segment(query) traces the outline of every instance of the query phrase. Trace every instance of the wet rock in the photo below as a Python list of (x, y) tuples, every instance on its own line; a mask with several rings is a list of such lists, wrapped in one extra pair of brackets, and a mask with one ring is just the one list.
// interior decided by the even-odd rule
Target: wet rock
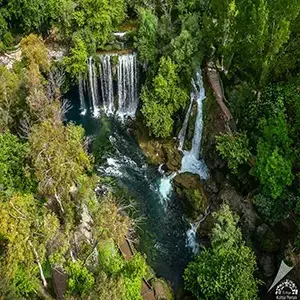
[(196, 175), (188, 173), (184, 173), (176, 176), (174, 180), (175, 189), (178, 195), (183, 202), (185, 212), (188, 217), (192, 219), (196, 219), (202, 214), (203, 214), (207, 206), (207, 200), (206, 196), (204, 192), (203, 186), (201, 181), (199, 175)]
[(181, 166), (182, 154), (177, 148), (177, 142), (173, 139), (161, 140), (151, 139), (149, 140), (139, 140), (139, 144), (144, 153), (148, 159), (148, 163), (155, 165), (166, 164), (167, 169), (170, 171), (178, 171)]
[(153, 140), (139, 140), (139, 144), (145, 155), (147, 157), (148, 163), (155, 165), (159, 165), (165, 163), (164, 151), (163, 151), (161, 143), (157, 140)]
[(206, 218), (200, 225), (198, 228), (197, 232), (197, 236), (201, 242), (201, 245), (204, 246), (209, 246), (211, 234), (213, 227), (215, 222), (213, 217), (212, 214), (209, 214)]
[(182, 154), (177, 148), (177, 144), (174, 140), (170, 140), (168, 141), (162, 145), (163, 151), (165, 155), (166, 161), (166, 165), (169, 171), (177, 171), (181, 168)]
[(275, 235), (271, 228), (266, 224), (262, 224), (256, 228), (255, 238), (261, 250), (267, 252), (275, 252), (279, 249), (280, 243), (280, 241)]
[(259, 257), (259, 265), (261, 270), (264, 277), (272, 277), (275, 275), (276, 269), (276, 265), (275, 258), (273, 255), (263, 254)]

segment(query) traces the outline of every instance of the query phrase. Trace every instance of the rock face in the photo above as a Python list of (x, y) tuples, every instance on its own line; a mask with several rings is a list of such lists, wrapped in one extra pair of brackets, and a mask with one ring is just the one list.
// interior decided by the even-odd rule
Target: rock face
[(5, 53), (0, 55), (0, 64), (4, 65), (5, 66), (9, 69), (12, 69), (14, 63), (20, 61), (21, 61), (22, 57), (22, 52), (20, 48), (18, 47), (17, 46), (16, 50)]
[(243, 232), (244, 238), (249, 241), (253, 237), (257, 225), (260, 221), (260, 217), (257, 214), (252, 204), (251, 199), (242, 197), (233, 187), (228, 185), (222, 189), (219, 195), (219, 199), (223, 202), (228, 203), (232, 210), (240, 216), (240, 220)]
[(206, 196), (204, 192), (203, 186), (201, 181), (199, 175), (196, 175), (188, 173), (183, 173), (176, 176), (174, 180), (175, 189), (179, 197), (182, 201), (184, 206), (185, 213), (189, 218), (194, 219), (198, 217), (203, 214), (207, 206), (207, 200)]
[(266, 224), (262, 224), (256, 228), (255, 238), (261, 250), (267, 252), (275, 252), (279, 249), (280, 245), (280, 240), (276, 238), (275, 234), (274, 233), (270, 227)]

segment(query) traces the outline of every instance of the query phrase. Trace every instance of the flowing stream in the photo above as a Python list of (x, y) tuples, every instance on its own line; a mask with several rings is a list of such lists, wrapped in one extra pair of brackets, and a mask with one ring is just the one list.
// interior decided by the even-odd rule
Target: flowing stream
[[(104, 156), (104, 162), (96, 168), (100, 176), (114, 178), (124, 192), (136, 199), (138, 215), (144, 217), (138, 228), (140, 239), (139, 249), (147, 255), (147, 261), (153, 268), (158, 276), (161, 276), (169, 280), (175, 288), (182, 280), (183, 271), (191, 257), (199, 251), (199, 245), (196, 238), (197, 229), (202, 221), (198, 221), (193, 224), (189, 224), (184, 216), (183, 209), (181, 202), (173, 191), (173, 179), (179, 173), (188, 172), (200, 175), (201, 179), (206, 179), (208, 175), (205, 163), (199, 158), (203, 124), (202, 105), (205, 95), (201, 73), (197, 72), (193, 84), (191, 99), (179, 138), (179, 147), (184, 153), (181, 170), (170, 174), (165, 174), (162, 167), (156, 168), (147, 165), (143, 152), (139, 147), (136, 138), (127, 126), (125, 121), (127, 117), (134, 118), (138, 105), (138, 80), (135, 54), (118, 55), (112, 54), (99, 56), (98, 72), (94, 58), (88, 59), (88, 81), (80, 77), (78, 91), (68, 93), (74, 107), (67, 118), (83, 125), (86, 130), (87, 135), (103, 136), (103, 130), (109, 129), (107, 140), (102, 142), (110, 144), (110, 149)], [(197, 113), (192, 148), (184, 151), (184, 142), (192, 107), (196, 101), (197, 107)]]
[(155, 271), (157, 276), (161, 276), (170, 281), (174, 288), (178, 287), (182, 282), (182, 276), (184, 269), (193, 256), (193, 251), (186, 242), (186, 233), (189, 228), (189, 224), (184, 216), (183, 208), (181, 202), (172, 191), (172, 178), (177, 174), (166, 175), (159, 172), (157, 168), (147, 165), (146, 159), (142, 151), (139, 147), (136, 138), (128, 129), (126, 124), (117, 118), (103, 116), (99, 120), (88, 114), (84, 116), (80, 114), (80, 100), (78, 91), (74, 90), (68, 97), (73, 102), (73, 108), (67, 118), (83, 125), (86, 130), (87, 135), (101, 135), (102, 130), (106, 129), (108, 123), (110, 130), (108, 140), (111, 146), (111, 150), (105, 156), (104, 163), (98, 166), (98, 172), (101, 177), (108, 176), (115, 179), (119, 186), (127, 193), (136, 199), (138, 212), (136, 216), (142, 216), (142, 221), (139, 222), (138, 231), (140, 237), (139, 250), (146, 254), (148, 263)]

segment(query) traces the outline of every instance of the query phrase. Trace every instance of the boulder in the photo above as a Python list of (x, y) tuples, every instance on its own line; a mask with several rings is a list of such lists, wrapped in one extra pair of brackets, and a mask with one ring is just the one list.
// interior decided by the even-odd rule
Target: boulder
[(175, 190), (182, 201), (184, 206), (185, 213), (189, 218), (193, 219), (197, 219), (200, 215), (204, 213), (207, 206), (207, 200), (206, 196), (204, 192), (203, 186), (201, 181), (199, 175), (196, 175), (188, 173), (183, 173), (176, 176), (174, 180)]
[(165, 163), (165, 158), (161, 143), (157, 140), (151, 139), (153, 140), (139, 140), (139, 144), (144, 153), (147, 158), (149, 164), (155, 165), (159, 165)]
[(155, 165), (166, 164), (167, 169), (170, 171), (178, 171), (181, 166), (182, 154), (177, 148), (177, 144), (176, 140), (172, 139), (163, 140), (149, 139), (145, 139), (143, 140), (139, 140), (139, 144), (141, 148), (146, 156), (149, 164)]
[(280, 241), (275, 235), (271, 228), (266, 224), (262, 224), (256, 228), (255, 237), (256, 241), (259, 246), (260, 250), (264, 251), (265, 252), (275, 252), (279, 249), (280, 243)]
[(166, 165), (169, 171), (177, 171), (181, 168), (182, 154), (178, 149), (177, 144), (174, 139), (171, 140), (169, 140), (162, 144), (162, 148), (165, 156), (166, 161)]

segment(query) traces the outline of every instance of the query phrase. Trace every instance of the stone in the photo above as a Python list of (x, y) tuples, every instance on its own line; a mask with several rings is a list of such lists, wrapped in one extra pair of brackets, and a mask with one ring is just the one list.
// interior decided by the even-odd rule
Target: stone
[(271, 228), (266, 224), (262, 224), (256, 228), (255, 238), (261, 250), (265, 252), (275, 252), (279, 249), (280, 243), (280, 241), (275, 235)]
[(199, 175), (192, 174), (188, 173), (183, 173), (178, 175), (174, 178), (174, 182), (175, 190), (183, 204), (186, 215), (193, 220), (198, 218), (202, 214), (204, 213), (207, 206), (207, 198), (204, 192), (203, 185), (200, 179)]
[(178, 149), (177, 144), (175, 141), (176, 140), (168, 140), (168, 141), (162, 144), (163, 151), (165, 155), (166, 161), (167, 170), (175, 172), (179, 170), (181, 168), (182, 154)]

